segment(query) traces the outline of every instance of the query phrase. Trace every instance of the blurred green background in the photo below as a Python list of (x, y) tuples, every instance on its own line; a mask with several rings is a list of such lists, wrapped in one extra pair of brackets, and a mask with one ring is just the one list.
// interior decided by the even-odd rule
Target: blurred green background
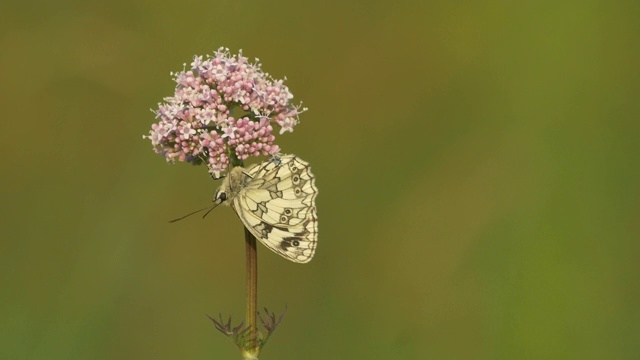
[(169, 72), (179, 70), (197, 54), (209, 53), (222, 45), (260, 59), (265, 70), (286, 81), (295, 96), (310, 108), (294, 133), (279, 137), (280, 147), (310, 162), (317, 177), (320, 232), (316, 258), (307, 266), (287, 262), (260, 246), (260, 305), (280, 312), (287, 304), (289, 312), (260, 359), (640, 359), (640, 245), (640, 140), (640, 4), (632, 1), (486, 2), (343, 1), (334, 3), (291, 1), (190, 1), (56, 1), (3, 2), (0, 16), (0, 100), (2, 104), (2, 198), (0, 258), (0, 359), (240, 359), (233, 344), (217, 332), (204, 314), (244, 315), (244, 246), (240, 222), (229, 208), (219, 208), (204, 220), (194, 217), (170, 225), (167, 221), (210, 203), (215, 186), (204, 169), (183, 164), (167, 165), (142, 138), (155, 118), (149, 109), (174, 91)]

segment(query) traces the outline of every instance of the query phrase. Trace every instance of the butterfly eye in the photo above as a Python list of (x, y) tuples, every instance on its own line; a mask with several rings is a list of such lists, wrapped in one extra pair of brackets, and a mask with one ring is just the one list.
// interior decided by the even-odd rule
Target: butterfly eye
[(225, 201), (227, 200), (227, 196), (226, 193), (223, 192), (219, 194), (218, 197), (221, 201)]

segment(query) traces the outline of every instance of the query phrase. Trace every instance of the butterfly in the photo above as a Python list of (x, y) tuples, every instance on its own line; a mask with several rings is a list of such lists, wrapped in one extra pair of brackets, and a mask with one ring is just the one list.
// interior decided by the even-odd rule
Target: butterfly
[(315, 178), (310, 171), (309, 164), (294, 155), (279, 155), (247, 168), (235, 167), (230, 171), (214, 194), (214, 207), (220, 204), (230, 205), (248, 230), (266, 247), (288, 260), (298, 263), (307, 263), (313, 258), (317, 244), (318, 224), (315, 200), (318, 190), (315, 185)]

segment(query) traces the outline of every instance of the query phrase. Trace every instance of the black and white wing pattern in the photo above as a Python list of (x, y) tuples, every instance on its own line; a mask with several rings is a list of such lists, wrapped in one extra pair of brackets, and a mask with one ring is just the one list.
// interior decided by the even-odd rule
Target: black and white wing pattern
[(315, 185), (315, 179), (307, 163), (294, 155), (282, 155), (270, 159), (244, 170), (247, 177), (243, 186), (231, 200), (231, 205), (249, 231), (268, 248), (287, 259), (299, 263), (308, 263), (314, 255), (317, 243), (318, 227), (315, 201), (318, 191)]

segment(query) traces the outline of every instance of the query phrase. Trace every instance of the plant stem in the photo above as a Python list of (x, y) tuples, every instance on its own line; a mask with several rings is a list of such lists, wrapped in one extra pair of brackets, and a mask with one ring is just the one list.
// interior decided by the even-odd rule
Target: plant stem
[(246, 288), (247, 292), (246, 315), (245, 319), (250, 329), (250, 338), (252, 342), (253, 349), (245, 349), (257, 359), (259, 348), (257, 329), (257, 274), (257, 254), (256, 239), (245, 226), (244, 230), (246, 247), (246, 267), (247, 277)]
[[(244, 229), (246, 249), (246, 270), (247, 274), (246, 287), (246, 308), (245, 319), (246, 323), (249, 328), (249, 346), (247, 346), (241, 351), (245, 360), (257, 360), (260, 349), (258, 339), (257, 324), (257, 252), (256, 239), (245, 226)], [(237, 157), (234, 151), (229, 151), (228, 153), (232, 167), (243, 166), (243, 161)]]

